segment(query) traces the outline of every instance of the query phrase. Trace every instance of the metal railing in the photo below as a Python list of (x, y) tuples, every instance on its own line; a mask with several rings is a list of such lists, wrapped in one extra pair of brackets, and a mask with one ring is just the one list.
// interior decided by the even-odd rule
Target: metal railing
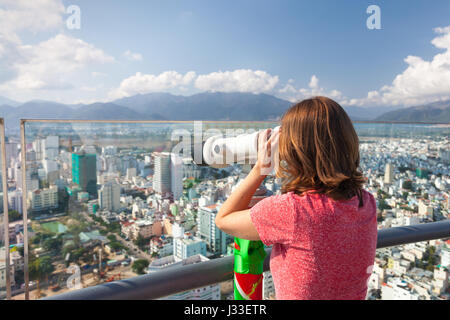
[[(157, 299), (181, 292), (233, 279), (233, 256), (226, 257), (191, 265), (175, 267), (169, 270), (161, 271), (124, 280), (108, 283), (73, 291), (42, 299), (44, 300), (142, 300)], [(378, 230), (377, 248), (381, 248), (417, 242), (450, 237), (450, 220)], [(268, 271), (271, 249), (267, 249), (268, 255), (264, 263), (264, 271)]]

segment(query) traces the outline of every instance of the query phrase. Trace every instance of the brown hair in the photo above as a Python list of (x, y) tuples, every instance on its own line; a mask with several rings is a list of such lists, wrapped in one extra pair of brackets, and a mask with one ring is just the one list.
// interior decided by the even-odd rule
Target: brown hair
[(365, 182), (365, 178), (358, 170), (360, 158), (359, 153), (359, 140), (350, 119), (344, 110), (337, 102), (325, 97), (314, 97), (300, 102), (292, 106), (282, 117), (279, 141), (279, 149), (280, 165), (277, 171), (277, 176), (283, 178), (282, 193), (293, 192), (300, 194), (310, 190), (328, 195), (335, 200), (350, 199), (357, 194), (362, 207), (362, 186)]

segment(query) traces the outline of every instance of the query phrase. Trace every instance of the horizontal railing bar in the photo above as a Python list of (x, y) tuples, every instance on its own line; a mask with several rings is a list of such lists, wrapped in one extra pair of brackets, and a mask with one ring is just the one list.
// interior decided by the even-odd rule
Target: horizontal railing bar
[[(27, 122), (56, 123), (131, 123), (129, 124), (136, 123), (192, 123), (196, 121), (207, 123), (279, 123), (280, 121), (269, 120), (265, 121), (235, 120), (97, 120), (75, 119), (21, 119), (20, 122), (23, 123)], [(356, 120), (351, 122), (354, 123), (377, 124), (410, 124), (439, 125), (443, 125), (450, 126), (450, 124), (445, 122), (429, 122), (407, 121), (382, 121), (360, 120)]]
[[(191, 265), (175, 267), (157, 272), (127, 279), (99, 285), (44, 298), (44, 300), (139, 300), (156, 299), (185, 291), (207, 286), (233, 279), (233, 256), (225, 257)], [(377, 248), (381, 248), (410, 243), (450, 237), (450, 220), (378, 230)], [(264, 262), (264, 271), (269, 271), (270, 249), (265, 249), (268, 254)]]
[(129, 124), (138, 123), (191, 123), (195, 122), (214, 123), (279, 123), (279, 121), (249, 121), (225, 120), (221, 121), (211, 120), (94, 120), (72, 119), (73, 120), (67, 119), (21, 119), (22, 123), (28, 122), (32, 122), (37, 123), (35, 122), (50, 123), (131, 123)]

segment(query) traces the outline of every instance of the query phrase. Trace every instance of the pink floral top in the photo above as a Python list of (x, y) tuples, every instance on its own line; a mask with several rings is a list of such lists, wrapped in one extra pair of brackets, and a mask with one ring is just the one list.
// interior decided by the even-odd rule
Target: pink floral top
[(304, 299), (316, 300), (323, 299), (329, 300), (346, 299), (366, 299), (367, 285), (374, 262), (377, 238), (376, 201), (368, 191), (362, 191), (364, 206), (359, 208), (359, 200), (357, 196), (347, 200), (336, 201), (325, 195), (308, 192), (300, 196), (291, 192), (282, 195), (272, 196), (264, 199), (251, 208), (250, 215), (260, 237), (264, 244), (273, 246), (270, 263), (277, 299), (285, 300)]

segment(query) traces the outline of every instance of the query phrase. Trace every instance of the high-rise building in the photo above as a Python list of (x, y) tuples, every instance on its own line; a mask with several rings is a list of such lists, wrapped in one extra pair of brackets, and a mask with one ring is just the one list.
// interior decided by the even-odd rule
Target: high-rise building
[(217, 254), (225, 254), (227, 250), (226, 246), (227, 244), (227, 234), (218, 228), (215, 223), (215, 218), (217, 214), (217, 203), (209, 206), (203, 207), (199, 207), (198, 212), (198, 236), (202, 239), (206, 241), (208, 250), (212, 253)]
[(384, 182), (387, 184), (391, 184), (393, 180), (394, 174), (394, 168), (392, 164), (391, 163), (387, 163), (385, 169)]
[(80, 187), (82, 191), (88, 192), (90, 196), (97, 197), (97, 183), (96, 160), (96, 154), (89, 154), (82, 151), (78, 153), (72, 153), (72, 181)]
[(5, 143), (5, 148), (6, 156), (5, 154), (6, 160), (6, 165), (8, 168), (11, 164), (11, 160), (17, 158), (19, 153), (19, 144), (14, 142), (7, 142), (9, 143)]
[(170, 192), (171, 184), (170, 166), (171, 164), (170, 153), (160, 153), (155, 155), (154, 160), (153, 188), (156, 192), (164, 195), (165, 194)]
[(120, 185), (116, 183), (112, 182), (107, 182), (109, 183), (104, 184), (98, 192), (98, 197), (100, 208), (104, 210), (108, 210), (113, 212), (117, 212), (120, 208)]
[(23, 203), (22, 192), (20, 189), (16, 189), (16, 190), (9, 192), (8, 193), (8, 205), (11, 210), (14, 210), (22, 214), (23, 210)]
[(133, 177), (136, 177), (137, 175), (137, 169), (135, 168), (127, 168), (126, 171), (126, 176), (127, 180), (131, 181)]
[(155, 155), (154, 160), (153, 190), (158, 193), (164, 195), (168, 193), (172, 194), (174, 200), (178, 200), (182, 196), (183, 186), (182, 182), (183, 176), (183, 164), (182, 160), (180, 156), (172, 153), (163, 152)]
[(172, 153), (171, 156), (171, 191), (173, 195), (173, 199), (176, 200), (180, 200), (178, 199), (182, 196), (183, 188), (183, 164), (182, 159), (179, 155)]
[(57, 136), (49, 136), (44, 140), (43, 141), (43, 159), (47, 159), (51, 160), (55, 159), (58, 155), (59, 151), (59, 137)]

